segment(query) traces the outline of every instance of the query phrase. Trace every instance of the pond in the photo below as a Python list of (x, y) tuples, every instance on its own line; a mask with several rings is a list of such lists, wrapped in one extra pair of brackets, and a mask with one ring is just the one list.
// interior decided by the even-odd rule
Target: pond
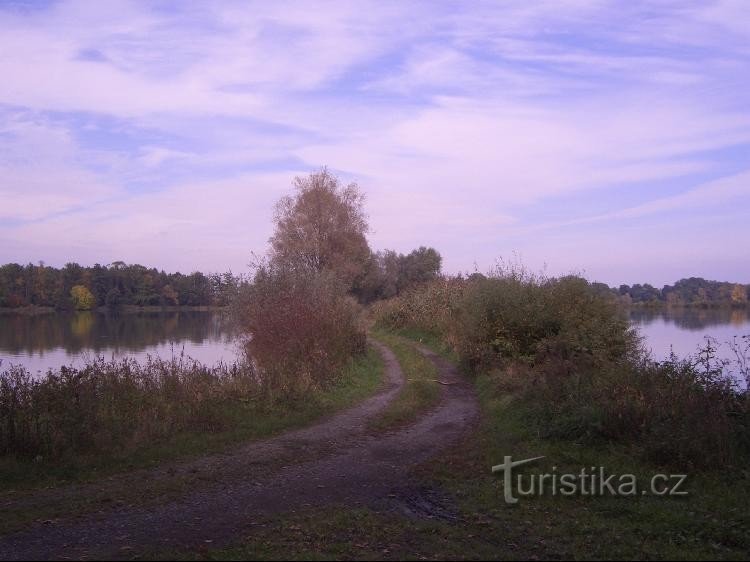
[(169, 359), (182, 353), (204, 364), (212, 365), (221, 362), (233, 362), (237, 353), (234, 334), (225, 315), (220, 312), (179, 311), (175, 312), (140, 312), (113, 314), (94, 312), (60, 313), (35, 315), (13, 314), (0, 314), (0, 359), (3, 367), (13, 364), (20, 364), (35, 373), (66, 366), (79, 366), (89, 358), (102, 356), (106, 359), (130, 356), (142, 361), (149, 355)]
[[(3, 366), (21, 364), (34, 373), (63, 365), (79, 365), (91, 356), (117, 357), (130, 356), (143, 360), (148, 354), (166, 359), (183, 353), (203, 363), (232, 362), (237, 352), (234, 335), (224, 314), (220, 312), (149, 312), (109, 314), (95, 312), (63, 313), (40, 315), (0, 314), (0, 358)], [(671, 309), (653, 310), (632, 307), (628, 312), (634, 325), (638, 327), (655, 360), (668, 358), (671, 348), (679, 357), (695, 354), (709, 336), (722, 343), (750, 332), (750, 309)], [(725, 345), (719, 351), (729, 356), (729, 349)]]
[[(679, 357), (695, 356), (701, 348), (705, 348), (708, 337), (712, 338), (717, 344), (717, 357), (730, 360), (736, 359), (728, 343), (744, 335), (750, 335), (750, 308), (724, 308), (706, 309), (688, 308), (660, 309), (654, 310), (633, 307), (629, 311), (630, 320), (638, 329), (644, 339), (645, 346), (650, 349), (654, 359), (661, 360), (668, 358), (672, 351)], [(730, 367), (730, 375), (735, 370)]]

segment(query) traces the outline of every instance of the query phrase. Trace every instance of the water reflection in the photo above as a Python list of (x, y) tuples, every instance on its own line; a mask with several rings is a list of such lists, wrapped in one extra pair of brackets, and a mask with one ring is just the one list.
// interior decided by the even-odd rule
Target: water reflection
[(718, 344), (717, 357), (732, 361), (736, 358), (728, 343), (736, 337), (750, 334), (750, 309), (702, 309), (682, 308), (655, 310), (648, 310), (632, 307), (629, 311), (630, 318), (642, 336), (646, 347), (656, 360), (664, 360), (673, 352), (680, 357), (694, 356), (707, 345), (706, 338), (712, 338)]
[(647, 325), (657, 321), (674, 324), (678, 328), (682, 330), (703, 332), (713, 327), (731, 325), (740, 328), (750, 324), (750, 309), (744, 308), (715, 308), (709, 309), (687, 308), (677, 308), (651, 309), (634, 307), (629, 310), (631, 321), (638, 325)]
[(85, 354), (102, 355), (106, 357), (130, 355), (141, 359), (148, 353), (168, 358), (176, 348), (203, 362), (229, 361), (233, 359), (234, 334), (225, 315), (215, 312), (153, 312), (110, 314), (94, 312), (38, 315), (0, 315), (0, 358), (5, 363), (23, 364), (32, 370), (44, 370), (75, 362)]

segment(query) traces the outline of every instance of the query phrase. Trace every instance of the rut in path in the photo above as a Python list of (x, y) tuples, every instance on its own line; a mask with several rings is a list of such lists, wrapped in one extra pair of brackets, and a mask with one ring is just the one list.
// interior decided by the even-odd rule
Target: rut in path
[[(403, 385), (403, 373), (391, 349), (374, 342), (385, 361), (386, 388), (360, 404), (313, 426), (247, 445), (226, 455), (216, 455), (162, 469), (130, 473), (121, 477), (136, 486), (141, 479), (168, 478), (185, 473), (208, 472), (212, 477), (184, 496), (156, 506), (121, 508), (46, 525), (38, 524), (18, 533), (0, 537), (0, 558), (8, 560), (97, 557), (106, 558), (130, 558), (136, 552), (163, 549), (181, 549), (204, 545), (221, 546), (240, 536), (257, 521), (269, 516), (289, 511), (338, 503), (350, 507), (372, 505), (388, 497), (390, 492), (404, 486), (410, 467), (435, 457), (440, 450), (454, 443), (472, 427), (478, 411), (473, 389), (455, 371), (452, 365), (425, 348), (418, 348), (438, 366), (440, 379), (458, 383), (443, 386), (440, 404), (407, 428), (374, 435), (367, 431), (368, 422), (384, 409)], [(62, 501), (74, 494), (87, 494), (95, 484), (68, 487), (17, 500), (31, 507), (37, 502)]]

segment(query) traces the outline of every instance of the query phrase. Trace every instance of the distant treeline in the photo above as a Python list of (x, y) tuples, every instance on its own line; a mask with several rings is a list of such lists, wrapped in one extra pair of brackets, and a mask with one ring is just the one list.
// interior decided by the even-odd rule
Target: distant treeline
[(712, 281), (697, 277), (691, 277), (677, 282), (673, 285), (666, 285), (660, 289), (648, 284), (622, 285), (618, 288), (612, 288), (602, 283), (594, 283), (593, 286), (602, 293), (614, 295), (622, 302), (626, 304), (684, 306), (710, 307), (719, 306), (746, 306), (750, 300), (750, 285), (728, 282)]
[[(137, 264), (128, 264), (118, 261), (108, 265), (82, 266), (76, 263), (67, 263), (63, 268), (54, 268), (43, 263), (22, 265), (13, 263), (0, 266), (0, 308), (19, 308), (31, 306), (50, 307), (60, 310), (74, 309), (87, 310), (103, 306), (114, 308), (125, 305), (146, 306), (227, 306), (242, 284), (250, 280), (230, 272), (205, 274), (197, 271), (190, 274), (171, 273)], [(352, 283), (350, 291), (361, 303), (395, 296), (405, 289), (419, 283), (433, 280), (440, 274), (441, 256), (434, 248), (421, 247), (405, 255), (391, 250), (372, 252), (367, 249), (360, 271)]]
[[(51, 307), (58, 309), (87, 309), (105, 306), (112, 308), (124, 305), (147, 306), (227, 306), (242, 283), (248, 282), (248, 278), (230, 273), (170, 273), (136, 264), (128, 264), (118, 261), (108, 265), (82, 266), (76, 263), (68, 263), (62, 268), (47, 267), (43, 262), (23, 266), (15, 263), (0, 266), (0, 308), (18, 308), (30, 306)], [(353, 282), (351, 293), (364, 303), (390, 298), (415, 285), (436, 279), (440, 274), (441, 256), (434, 248), (421, 247), (406, 255), (389, 250), (368, 253), (363, 271)], [(725, 306), (747, 306), (750, 301), (750, 285), (708, 280), (692, 276), (660, 289), (648, 284), (621, 285), (618, 289), (595, 281), (591, 286), (601, 294), (614, 297), (624, 304), (710, 307)]]
[(57, 309), (90, 309), (102, 306), (113, 308), (123, 305), (150, 306), (226, 306), (242, 280), (231, 272), (206, 274), (195, 272), (190, 274), (170, 273), (136, 264), (128, 264), (118, 261), (107, 266), (98, 264), (88, 268), (72, 262), (61, 268), (49, 267), (42, 262), (23, 266), (13, 263), (0, 266), (0, 307), (17, 308), (28, 306), (53, 307)]

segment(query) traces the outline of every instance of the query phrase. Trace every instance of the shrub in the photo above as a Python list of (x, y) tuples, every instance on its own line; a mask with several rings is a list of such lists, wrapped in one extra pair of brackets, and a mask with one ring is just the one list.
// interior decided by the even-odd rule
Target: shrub
[(472, 368), (491, 367), (505, 360), (520, 360), (532, 363), (555, 361), (559, 362), (584, 361), (597, 364), (626, 357), (637, 350), (637, 337), (622, 313), (612, 301), (599, 296), (584, 279), (572, 276), (559, 279), (545, 279), (523, 273), (479, 278), (468, 284), (453, 331), (453, 336), (459, 355)]
[(254, 282), (243, 289), (234, 306), (235, 318), (246, 335), (246, 355), (257, 367), (260, 379), (267, 391), (276, 395), (300, 394), (326, 386), (335, 379), (354, 354), (363, 353), (366, 346), (365, 332), (360, 320), (360, 310), (355, 300), (346, 294), (346, 287), (331, 272), (300, 271), (263, 266), (258, 269)]
[(650, 361), (609, 363), (594, 369), (580, 368), (564, 375), (551, 369), (538, 370), (533, 384), (527, 384), (522, 394), (523, 401), (531, 407), (531, 421), (537, 424), (541, 433), (548, 436), (587, 442), (628, 442), (647, 459), (662, 465), (703, 468), (729, 466), (740, 462), (750, 454), (750, 401), (746, 392), (738, 391), (723, 373), (720, 365), (711, 365), (695, 358), (680, 359), (674, 356), (665, 362)]
[[(736, 388), (724, 374), (724, 366), (709, 347), (700, 357), (654, 362), (642, 349), (637, 332), (631, 326), (616, 303), (580, 277), (545, 278), (516, 267), (498, 269), (488, 276), (475, 275), (467, 279), (439, 280), (372, 307), (376, 323), (385, 328), (426, 330), (440, 334), (470, 371), (484, 373), (494, 392), (513, 395), (539, 433), (548, 437), (603, 444), (617, 442), (626, 445), (649, 460), (664, 464), (699, 467), (740, 464), (750, 456), (750, 392)], [(747, 374), (747, 354), (739, 341), (732, 348), (738, 358), (739, 372)]]

